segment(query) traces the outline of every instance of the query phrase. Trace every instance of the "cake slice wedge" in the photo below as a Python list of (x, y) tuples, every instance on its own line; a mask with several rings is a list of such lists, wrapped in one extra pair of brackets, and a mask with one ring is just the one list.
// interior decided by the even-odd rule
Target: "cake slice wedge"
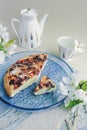
[(36, 87), (34, 91), (35, 96), (36, 95), (39, 95), (52, 92), (53, 91), (56, 89), (56, 85), (54, 83), (50, 78), (46, 76), (42, 76), (42, 77), (39, 83)]
[(13, 64), (11, 66), (7, 71), (4, 77), (4, 87), (7, 93), (10, 97), (12, 97), (18, 93), (22, 90), (23, 90), (31, 85), (37, 81), (39, 77), (41, 72), (45, 65), (47, 60), (47, 56), (49, 55), (46, 54), (32, 54), (34, 55), (27, 56), (23, 58), (20, 59)]

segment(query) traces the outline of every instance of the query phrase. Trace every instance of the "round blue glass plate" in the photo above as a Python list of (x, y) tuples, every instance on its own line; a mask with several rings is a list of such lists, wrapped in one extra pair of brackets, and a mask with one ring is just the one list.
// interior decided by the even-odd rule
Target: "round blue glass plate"
[[(52, 54), (46, 53), (48, 52), (32, 51), (23, 51), (25, 52), (20, 52), (10, 56), (11, 57), (7, 58), (5, 62), (0, 67), (0, 98), (5, 102), (9, 104), (14, 107), (26, 110), (36, 111), (41, 110), (43, 110), (54, 107), (60, 104), (64, 101), (65, 97), (59, 98), (62, 96), (60, 92), (57, 90), (59, 90), (59, 86), (58, 82), (61, 81), (63, 76), (70, 76), (72, 72), (72, 70), (70, 66), (64, 61), (58, 57)], [(48, 54), (48, 59), (46, 64), (42, 72), (41, 73), (39, 80), (35, 83), (29, 87), (19, 93), (12, 98), (11, 98), (7, 95), (5, 91), (3, 82), (4, 78), (4, 76), (8, 68), (20, 58), (30, 55), (35, 54), (41, 54), (39, 53), (44, 53)], [(44, 75), (45, 75), (52, 79), (52, 81), (56, 84), (57, 88), (55, 91), (47, 94), (36, 96), (33, 93), (33, 91), (35, 87), (38, 83), (43, 74)]]

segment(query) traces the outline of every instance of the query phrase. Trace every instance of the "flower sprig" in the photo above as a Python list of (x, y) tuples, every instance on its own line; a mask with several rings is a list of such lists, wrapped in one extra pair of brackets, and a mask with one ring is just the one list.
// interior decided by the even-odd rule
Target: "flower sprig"
[(7, 53), (9, 51), (7, 50), (10, 45), (14, 43), (15, 39), (13, 39), (9, 40), (4, 46), (3, 43), (4, 39), (0, 38), (0, 51), (4, 51), (2, 52)]
[(76, 74), (73, 73), (70, 78), (68, 77), (64, 77), (62, 78), (62, 82), (59, 83), (60, 86), (59, 90), (65, 97), (66, 95), (66, 98), (64, 102), (66, 108), (71, 108), (78, 104), (82, 103), (83, 104), (87, 107), (87, 81), (84, 80), (80, 81), (77, 79)]
[(9, 33), (7, 31), (7, 27), (2, 27), (4, 26), (0, 24), (0, 51), (4, 51), (2, 52), (7, 53), (8, 52), (8, 48), (15, 42), (15, 39), (10, 39), (9, 37)]

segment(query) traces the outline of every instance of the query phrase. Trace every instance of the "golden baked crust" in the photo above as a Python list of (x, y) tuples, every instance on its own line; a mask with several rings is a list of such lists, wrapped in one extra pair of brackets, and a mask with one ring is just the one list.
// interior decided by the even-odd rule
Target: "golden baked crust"
[[(39, 76), (42, 69), (45, 64), (45, 63), (47, 60), (47, 54), (33, 54), (35, 55), (31, 55), (20, 59), (13, 64), (11, 66), (7, 71), (4, 77), (4, 86), (7, 93), (10, 97), (14, 96), (14, 95), (27, 87), (33, 83), (38, 79), (38, 75)], [(30, 81), (32, 78), (32, 82), (31, 80), (30, 83), (29, 84), (29, 79)], [(24, 83), (25, 85), (27, 81), (27, 85), (24, 86)], [(21, 88), (22, 86), (22, 90)]]
[(8, 76), (9, 78), (9, 73), (7, 73), (4, 78), (4, 86), (8, 95), (11, 97), (12, 95), (13, 90), (14, 86), (13, 85), (9, 85), (9, 81)]

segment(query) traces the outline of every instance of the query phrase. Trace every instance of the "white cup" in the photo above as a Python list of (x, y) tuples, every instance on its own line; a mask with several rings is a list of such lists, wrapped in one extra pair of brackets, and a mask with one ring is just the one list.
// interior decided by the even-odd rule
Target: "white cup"
[(77, 53), (78, 51), (79, 45), (80, 47), (80, 41), (79, 43), (78, 39), (75, 38), (70, 36), (63, 36), (57, 39), (57, 40), (59, 51), (59, 56), (64, 59), (66, 60), (69, 59), (73, 58)]

